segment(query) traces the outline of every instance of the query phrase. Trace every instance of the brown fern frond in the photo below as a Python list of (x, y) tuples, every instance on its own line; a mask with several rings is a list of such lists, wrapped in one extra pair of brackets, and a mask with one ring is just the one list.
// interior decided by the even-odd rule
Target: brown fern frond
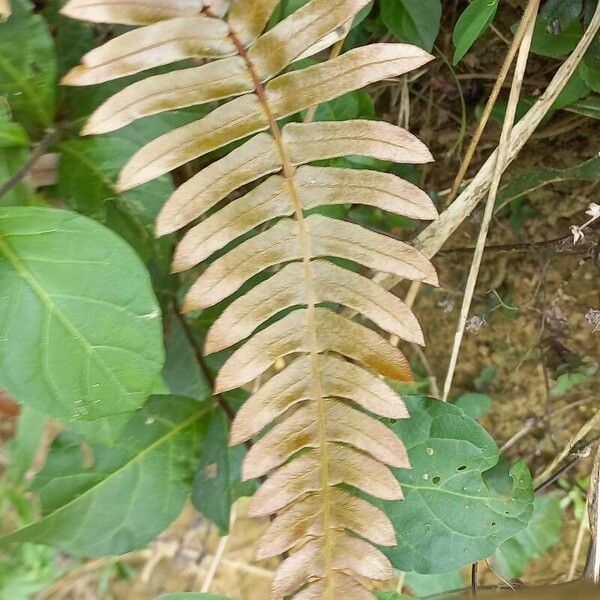
[[(184, 309), (198, 311), (229, 297), (254, 276), (277, 266), (276, 272), (230, 304), (208, 332), (205, 351), (211, 353), (240, 344), (218, 372), (216, 393), (247, 385), (283, 357), (291, 357), (284, 369), (268, 380), (244, 403), (231, 427), (231, 444), (243, 443), (273, 424), (247, 455), (243, 469), (245, 479), (269, 475), (252, 500), (249, 511), (255, 516), (276, 515), (259, 546), (259, 558), (290, 552), (274, 579), (275, 597), (293, 596), (296, 600), (360, 600), (373, 597), (360, 582), (386, 579), (392, 575), (390, 563), (374, 545), (395, 545), (394, 529), (385, 514), (341, 485), (387, 500), (402, 499), (402, 492), (389, 467), (410, 468), (403, 443), (373, 415), (408, 418), (404, 403), (380, 376), (410, 382), (410, 367), (402, 352), (369, 327), (342, 317), (330, 305), (351, 306), (378, 327), (410, 342), (423, 344), (421, 329), (407, 305), (369, 279), (331, 261), (340, 257), (368, 268), (435, 285), (438, 279), (430, 262), (411, 246), (363, 227), (307, 211), (330, 204), (361, 204), (419, 219), (434, 219), (437, 213), (429, 197), (417, 187), (393, 175), (371, 171), (310, 166), (315, 161), (353, 154), (402, 163), (425, 163), (432, 159), (426, 147), (407, 131), (386, 123), (361, 120), (279, 125), (279, 120), (384, 78), (399, 76), (428, 62), (433, 57), (418, 48), (402, 44), (373, 44), (306, 68), (281, 73), (301, 57), (310, 56), (339, 39), (367, 0), (313, 0), (263, 34), (278, 0), (235, 0), (228, 2), (133, 0), (70, 0), (63, 12), (80, 19), (142, 25), (89, 53), (64, 81), (74, 86), (98, 83), (190, 57), (207, 61), (199, 66), (148, 77), (114, 95), (92, 115), (83, 133), (94, 134), (112, 131), (144, 116), (219, 100), (220, 106), (201, 119), (162, 136), (140, 149), (120, 174), (119, 189), (130, 189), (237, 140), (249, 139), (184, 183), (165, 204), (156, 227), (160, 236), (192, 224), (177, 247), (172, 270), (186, 271), (257, 228), (262, 230), (211, 262), (189, 291)], [(243, 196), (227, 202), (231, 192), (264, 179)]]

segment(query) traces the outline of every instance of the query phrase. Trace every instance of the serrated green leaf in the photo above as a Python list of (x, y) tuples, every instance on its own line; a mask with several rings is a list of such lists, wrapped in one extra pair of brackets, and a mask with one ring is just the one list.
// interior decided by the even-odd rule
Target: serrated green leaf
[(380, 5), (383, 22), (400, 41), (416, 45), (426, 50), (431, 51), (440, 29), (442, 9), (442, 4), (440, 0), (381, 0)]
[(499, 195), (499, 203), (504, 205), (545, 186), (566, 181), (592, 181), (600, 179), (600, 156), (596, 156), (580, 164), (566, 169), (558, 169), (547, 167), (541, 167), (529, 170), (513, 178), (501, 191)]
[(513, 538), (506, 541), (497, 551), (493, 559), (494, 569), (507, 579), (513, 579), (519, 577), (524, 571), (529, 561), (544, 555), (549, 548), (558, 542), (563, 521), (560, 500), (556, 495), (537, 496), (534, 501), (534, 508), (532, 518), (527, 528), (519, 533)]
[(403, 489), (405, 498), (402, 502), (377, 502), (395, 525), (398, 543), (395, 548), (382, 548), (397, 569), (422, 573), (445, 573), (490, 555), (505, 541), (526, 527), (531, 515), (533, 496), (531, 476), (523, 462), (513, 466), (509, 475), (501, 475), (506, 490), (499, 491), (486, 485), (485, 473), (498, 463), (500, 454), (496, 443), (484, 429), (455, 406), (437, 400), (405, 397), (411, 419), (394, 422), (384, 421), (406, 444), (412, 470), (392, 469)]
[(169, 396), (155, 396), (131, 418), (123, 433), (119, 444), (112, 448), (95, 444), (88, 446), (93, 465), (89, 466), (81, 449), (81, 437), (67, 432), (54, 443), (45, 466), (34, 482), (34, 489), (39, 493), (44, 518), (2, 539), (3, 543), (34, 541), (54, 546), (74, 556), (85, 557), (121, 554), (146, 545), (168, 526), (179, 514), (189, 493), (191, 476), (194, 470), (194, 453), (204, 433), (206, 415), (211, 411), (212, 403)]
[(200, 512), (218, 527), (224, 536), (229, 532), (231, 509), (235, 501), (242, 496), (251, 496), (257, 488), (255, 481), (241, 482), (241, 466), (246, 453), (245, 447), (241, 445), (229, 448), (229, 424), (226, 416), (222, 410), (217, 410), (211, 416), (205, 441), (200, 456), (200, 463), (194, 481), (192, 493), (192, 502), (196, 509)]
[(13, 15), (5, 22), (0, 22), (0, 96), (7, 101), (14, 119), (24, 124), (30, 132), (38, 132), (52, 123), (55, 109), (56, 63), (54, 44), (45, 22), (40, 16), (32, 14), (32, 4), (27, 0), (12, 0)]
[(9, 207), (0, 210), (0, 386), (16, 399), (47, 415), (65, 419), (82, 418), (91, 420), (113, 414), (121, 414), (137, 409), (145, 401), (161, 372), (164, 360), (161, 315), (147, 272), (130, 247), (113, 233), (96, 222), (67, 211), (44, 208)]
[(454, 28), (453, 37), (455, 48), (453, 59), (453, 66), (459, 63), (478, 38), (482, 35), (492, 22), (496, 14), (498, 6), (498, 0), (474, 0), (464, 11), (460, 16)]

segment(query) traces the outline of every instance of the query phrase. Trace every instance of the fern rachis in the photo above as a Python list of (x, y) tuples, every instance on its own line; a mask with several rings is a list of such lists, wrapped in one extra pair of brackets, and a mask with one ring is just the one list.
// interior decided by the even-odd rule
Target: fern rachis
[[(141, 0), (123, 5), (107, 0), (91, 5), (81, 0), (70, 0), (64, 11), (77, 18), (133, 24), (142, 26), (92, 52), (65, 80), (78, 86), (106, 80), (191, 55), (217, 59), (195, 68), (151, 77), (125, 88), (96, 111), (85, 128), (86, 134), (111, 131), (145, 115), (211, 101), (229, 99), (203, 119), (162, 136), (138, 152), (121, 174), (120, 188), (128, 189), (238, 139), (250, 139), (191, 178), (166, 203), (156, 224), (159, 235), (175, 231), (210, 213), (186, 233), (175, 255), (174, 270), (187, 270), (258, 226), (270, 226), (213, 261), (190, 290), (185, 305), (187, 311), (211, 306), (235, 292), (246, 280), (272, 266), (284, 265), (282, 269), (230, 304), (208, 334), (206, 348), (209, 353), (243, 342), (224, 364), (215, 383), (217, 393), (242, 386), (259, 376), (283, 355), (295, 357), (287, 366), (259, 388), (238, 412), (231, 431), (232, 444), (247, 441), (271, 423), (276, 423), (247, 455), (243, 474), (249, 478), (271, 474), (250, 504), (253, 515), (277, 514), (259, 547), (260, 558), (291, 551), (275, 577), (273, 595), (299, 599), (372, 598), (359, 582), (362, 578), (385, 579), (392, 575), (388, 560), (371, 544), (395, 545), (392, 524), (380, 510), (338, 486), (343, 483), (383, 499), (401, 499), (401, 491), (388, 466), (409, 467), (403, 444), (368, 412), (395, 418), (408, 417), (401, 399), (374, 373), (401, 380), (410, 380), (410, 367), (401, 352), (372, 330), (337, 314), (323, 305), (331, 302), (355, 308), (382, 328), (419, 344), (423, 338), (413, 315), (402, 302), (366, 278), (334, 264), (327, 257), (346, 258), (365, 266), (433, 284), (437, 281), (432, 265), (409, 245), (355, 225), (305, 211), (324, 204), (361, 203), (419, 218), (433, 218), (436, 212), (426, 194), (395, 176), (369, 171), (345, 174), (343, 170), (307, 165), (317, 160), (356, 153), (401, 162), (427, 162), (432, 157), (418, 140), (397, 126), (367, 121), (279, 125), (280, 119), (382, 78), (396, 76), (430, 61), (431, 57), (420, 49), (400, 44), (379, 44), (352, 50), (330, 61), (279, 75), (291, 62), (322, 47), (321, 40), (346, 24), (369, 0), (313, 0), (263, 34), (277, 0), (234, 0), (229, 9), (221, 1), (198, 16), (202, 1), (179, 0), (166, 9), (154, 0)], [(265, 176), (269, 177), (245, 195), (222, 205), (230, 193)], [(190, 43), (187, 37), (192, 19), (207, 36)], [(252, 334), (284, 309), (294, 309), (289, 314)]]

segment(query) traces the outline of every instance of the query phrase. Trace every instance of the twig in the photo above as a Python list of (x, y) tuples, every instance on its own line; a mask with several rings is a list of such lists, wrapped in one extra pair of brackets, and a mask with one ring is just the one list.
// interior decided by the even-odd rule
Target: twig
[(575, 579), (575, 575), (583, 541), (588, 523), (588, 516), (585, 510), (581, 520), (579, 526), (576, 540), (573, 551), (571, 563), (567, 577), (567, 581), (571, 581)]
[(600, 410), (589, 419), (567, 443), (563, 449), (554, 459), (550, 464), (536, 479), (536, 483), (546, 480), (550, 474), (554, 472), (559, 464), (568, 456), (581, 440), (583, 440), (588, 433), (599, 426), (600, 426)]
[(20, 183), (29, 173), (34, 165), (41, 156), (45, 154), (48, 149), (58, 138), (58, 133), (56, 129), (51, 128), (30, 155), (30, 157), (26, 164), (9, 178), (5, 183), (0, 186), (0, 199)]
[(594, 439), (582, 447), (572, 459), (542, 482), (535, 486), (534, 491), (536, 493), (542, 492), (553, 484), (576, 465), (582, 458), (586, 458), (589, 456), (591, 447), (596, 444), (598, 440)]
[(522, 18), (521, 24), (508, 50), (507, 54), (491, 92), (476, 130), (455, 179), (449, 196), (446, 200), (446, 204), (450, 204), (455, 198), (458, 193), (461, 184), (470, 165), (481, 138), (498, 98), (516, 54), (520, 46), (528, 24), (536, 16), (529, 4)]
[(590, 542), (586, 564), (584, 572), (586, 578), (590, 580), (595, 584), (600, 583), (600, 540), (598, 536), (600, 523), (600, 444), (596, 451), (587, 498), (587, 503), (590, 532)]
[(474, 292), (485, 247), (487, 236), (493, 215), (493, 211), (500, 182), (504, 169), (512, 129), (521, 92), (522, 84), (529, 54), (535, 20), (532, 15), (536, 15), (540, 0), (529, 0), (520, 28), (524, 29), (524, 35), (520, 46), (516, 64), (515, 73), (500, 138), (494, 171), (483, 218), (467, 282), (450, 360), (443, 391), (442, 400), (447, 401), (453, 379), (459, 352)]
[[(223, 555), (230, 535), (226, 535), (220, 538), (218, 547), (212, 560), (202, 586), (201, 589), (201, 593), (208, 593), (217, 571), (219, 565), (223, 557)], [(234, 524), (236, 516), (235, 509), (235, 504), (232, 508), (230, 518), (230, 531)]]
[(473, 562), (471, 569), (471, 592), (472, 596), (477, 596), (478, 584), (478, 562)]

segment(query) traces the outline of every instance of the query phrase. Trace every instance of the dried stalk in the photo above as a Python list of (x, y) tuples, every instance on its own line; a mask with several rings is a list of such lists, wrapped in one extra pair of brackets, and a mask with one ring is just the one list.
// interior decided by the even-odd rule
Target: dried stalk
[(466, 173), (470, 165), (481, 138), (506, 79), (516, 54), (523, 40), (526, 30), (527, 24), (535, 17), (535, 13), (531, 9), (531, 5), (529, 5), (524, 14), (521, 23), (509, 48), (507, 54), (491, 92), (476, 130), (471, 141), (452, 186), (450, 193), (446, 201), (446, 205), (451, 204), (457, 195)]
[[(529, 111), (514, 127), (510, 139), (504, 169), (513, 161), (546, 115), (577, 67), (580, 61), (600, 28), (600, 4), (599, 4), (587, 29), (573, 52), (560, 67), (545, 91)], [(415, 246), (427, 257), (433, 257), (470, 214), (489, 190), (498, 153), (497, 148), (481, 168), (468, 186), (438, 219), (423, 230), (415, 239)], [(401, 280), (398, 276), (378, 274), (372, 279), (387, 289), (393, 289)]]
[(530, 0), (519, 28), (524, 32), (518, 55), (506, 113), (501, 133), (493, 175), (479, 234), (467, 282), (448, 369), (444, 385), (442, 400), (447, 401), (458, 359), (459, 352), (480, 268), (489, 229), (493, 215), (493, 211), (500, 182), (504, 169), (508, 146), (515, 119), (534, 29), (535, 19), (539, 5), (539, 0)]

